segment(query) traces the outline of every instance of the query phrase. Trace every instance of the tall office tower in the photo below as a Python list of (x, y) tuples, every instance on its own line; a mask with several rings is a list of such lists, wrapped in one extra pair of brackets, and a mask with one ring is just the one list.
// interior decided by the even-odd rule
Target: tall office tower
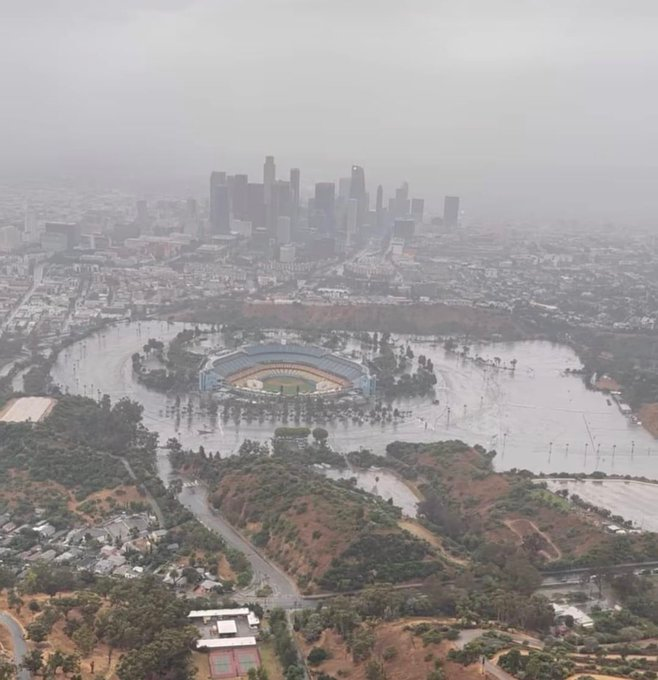
[(264, 202), (264, 185), (261, 183), (248, 183), (247, 188), (247, 218), (252, 224), (254, 231), (257, 229), (264, 229), (266, 225), (266, 206)]
[(315, 184), (315, 194), (313, 206), (314, 211), (319, 215), (319, 221), (318, 228), (321, 232), (328, 233), (333, 233), (335, 230), (335, 184), (332, 182), (321, 182)]
[(213, 235), (230, 233), (230, 194), (228, 184), (217, 184), (212, 189), (210, 203), (210, 231)]
[(408, 197), (409, 187), (408, 183), (404, 182), (396, 191), (395, 200), (395, 217), (404, 217), (408, 215), (410, 211), (409, 201)]
[(411, 201), (411, 215), (415, 218), (417, 222), (422, 222), (424, 213), (424, 199), (418, 198), (413, 198)]
[(365, 216), (368, 210), (365, 183), (365, 173), (363, 168), (353, 164), (351, 173), (350, 196), (358, 201), (357, 227), (361, 227), (365, 220)]
[(232, 185), (231, 198), (232, 215), (237, 219), (242, 220), (247, 219), (248, 209), (248, 176), (245, 174), (238, 174), (233, 177)]
[(289, 178), (291, 197), (291, 215), (293, 228), (296, 227), (299, 214), (300, 198), (300, 171), (297, 167), (290, 170), (290, 180)]
[(212, 171), (210, 175), (209, 192), (209, 214), (210, 232), (217, 233), (215, 226), (218, 222), (218, 215), (214, 214), (216, 209), (220, 204), (215, 194), (219, 191), (218, 188), (226, 185), (226, 172)]
[(263, 172), (264, 200), (266, 205), (270, 205), (272, 194), (272, 187), (276, 179), (276, 168), (273, 156), (267, 156), (264, 163)]
[(347, 201), (346, 220), (345, 222), (346, 228), (345, 248), (348, 249), (352, 246), (357, 230), (358, 208), (359, 204), (357, 199), (351, 198)]
[(459, 221), (460, 203), (460, 198), (456, 196), (445, 196), (444, 203), (443, 222), (445, 226), (450, 226), (450, 227), (458, 225)]
[(291, 220), (290, 216), (279, 216), (277, 220), (276, 239), (278, 245), (285, 245), (290, 243), (292, 239)]
[(377, 187), (376, 202), (376, 223), (377, 227), (383, 226), (384, 217), (383, 194), (383, 188), (381, 184)]
[(350, 195), (351, 187), (351, 177), (344, 177), (338, 179), (338, 194), (339, 198), (345, 200), (349, 199)]

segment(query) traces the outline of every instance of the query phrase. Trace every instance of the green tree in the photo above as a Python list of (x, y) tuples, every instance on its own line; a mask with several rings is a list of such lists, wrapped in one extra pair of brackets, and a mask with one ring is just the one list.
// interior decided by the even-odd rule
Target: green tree
[(94, 648), (96, 641), (96, 637), (91, 626), (87, 624), (83, 624), (73, 633), (72, 638), (77, 647), (80, 651), (82, 655), (86, 657), (90, 655)]
[(24, 657), (21, 666), (29, 672), (35, 675), (41, 673), (43, 666), (43, 658), (41, 652), (35, 649), (28, 652)]
[(0, 658), (0, 680), (14, 680), (16, 676), (16, 667), (8, 661), (4, 659)]
[(320, 427), (315, 427), (312, 432), (313, 439), (315, 440), (318, 445), (323, 446), (325, 445), (329, 435), (328, 431), (324, 428)]

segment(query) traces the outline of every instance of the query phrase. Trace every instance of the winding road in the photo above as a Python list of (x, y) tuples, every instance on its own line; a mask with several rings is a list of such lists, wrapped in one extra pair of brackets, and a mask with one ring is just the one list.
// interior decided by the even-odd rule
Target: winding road
[[(0, 624), (8, 629), (11, 636), (14, 655), (14, 661), (17, 666), (21, 663), (28, 650), (21, 626), (17, 622), (13, 617), (6, 612), (0, 611)], [(26, 670), (20, 668), (17, 672), (17, 680), (31, 680), (31, 674)]]
[[(228, 545), (244, 553), (252, 566), (254, 586), (240, 593), (240, 599), (246, 601), (257, 601), (268, 607), (281, 607), (287, 609), (292, 609), (316, 605), (316, 599), (302, 597), (293, 579), (267, 558), (224, 518), (209, 506), (207, 490), (202, 485), (184, 486), (179, 496), (180, 502), (193, 513), (206, 528), (221, 535)], [(265, 598), (255, 596), (255, 590), (268, 584), (273, 593)]]

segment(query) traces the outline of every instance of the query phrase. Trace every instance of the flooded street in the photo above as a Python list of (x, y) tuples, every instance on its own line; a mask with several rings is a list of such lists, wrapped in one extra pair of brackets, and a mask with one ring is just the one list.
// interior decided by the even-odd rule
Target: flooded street
[[(515, 372), (479, 363), (446, 353), (441, 344), (416, 339), (410, 342), (415, 354), (430, 357), (437, 373), (437, 405), (426, 399), (411, 399), (394, 402), (400, 410), (412, 409), (413, 416), (398, 424), (326, 424), (332, 447), (344, 452), (366, 446), (380, 455), (392, 440), (427, 441), (458, 439), (499, 451), (494, 463), (498, 469), (524, 468), (539, 472), (605, 472), (658, 478), (658, 442), (640, 426), (631, 424), (603, 394), (587, 390), (579, 376), (564, 375), (564, 369), (580, 367), (578, 358), (570, 348), (539, 341), (471, 345), (470, 356), (480, 355), (491, 363), (498, 357), (501, 367), (517, 361)], [(198, 395), (182, 396), (180, 411), (174, 411), (175, 396), (148, 390), (133, 379), (131, 357), (152, 337), (168, 342), (186, 325), (153, 321), (118, 324), (64, 349), (52, 371), (53, 379), (65, 391), (97, 398), (106, 392), (114, 401), (126, 396), (144, 405), (144, 424), (159, 434), (162, 443), (176, 435), (184, 445), (232, 455), (245, 438), (264, 440), (270, 437), (278, 422), (240, 423), (211, 419), (200, 411)]]

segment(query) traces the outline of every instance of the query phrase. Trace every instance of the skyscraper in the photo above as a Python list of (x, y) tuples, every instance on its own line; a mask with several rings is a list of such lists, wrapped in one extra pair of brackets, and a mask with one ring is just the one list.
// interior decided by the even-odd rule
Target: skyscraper
[(349, 199), (351, 190), (351, 177), (341, 177), (338, 181), (338, 196), (346, 201)]
[(413, 198), (411, 201), (411, 215), (415, 218), (417, 222), (422, 222), (423, 218), (424, 210), (424, 199), (420, 198)]
[(233, 177), (231, 196), (232, 201), (231, 203), (233, 216), (237, 219), (242, 220), (247, 219), (248, 207), (248, 176), (245, 174), (238, 174)]
[(357, 228), (363, 225), (368, 208), (367, 203), (367, 197), (365, 183), (365, 174), (364, 170), (361, 166), (353, 165), (351, 171), (350, 198), (356, 199), (358, 203), (357, 220)]
[(405, 217), (409, 214), (410, 210), (408, 195), (409, 191), (409, 186), (407, 182), (405, 182), (396, 190), (395, 199), (395, 217)]
[(318, 225), (319, 230), (325, 233), (332, 233), (335, 229), (335, 184), (332, 182), (320, 182), (315, 185), (314, 209), (319, 216), (320, 222)]
[(293, 228), (297, 225), (298, 215), (299, 215), (300, 195), (300, 171), (297, 167), (290, 170), (290, 181), (289, 179), (291, 196), (291, 219)]
[(222, 233), (220, 226), (220, 222), (226, 230), (224, 233), (230, 232), (230, 224), (228, 218), (224, 218), (223, 213), (228, 209), (230, 215), (230, 204), (228, 204), (228, 189), (226, 186), (226, 172), (218, 171), (214, 171), (210, 173), (209, 196), (209, 220), (211, 233)]
[(264, 199), (266, 205), (271, 205), (272, 187), (276, 179), (276, 168), (273, 156), (266, 156), (263, 171)]
[(460, 203), (460, 198), (457, 196), (445, 196), (444, 201), (444, 208), (443, 219), (444, 225), (450, 227), (455, 226), (459, 223)]
[(247, 218), (252, 224), (254, 230), (265, 228), (266, 224), (266, 207), (264, 201), (264, 185), (261, 183), (248, 183), (247, 190), (248, 201)]
[(347, 250), (352, 246), (355, 236), (357, 227), (358, 205), (357, 199), (349, 198), (347, 204), (346, 219), (345, 226), (346, 224), (345, 246)]
[(212, 234), (230, 234), (230, 196), (228, 184), (218, 184), (211, 187), (210, 208), (210, 230)]
[(377, 188), (377, 198), (375, 204), (375, 210), (377, 213), (377, 226), (381, 227), (384, 222), (384, 187), (380, 184)]

